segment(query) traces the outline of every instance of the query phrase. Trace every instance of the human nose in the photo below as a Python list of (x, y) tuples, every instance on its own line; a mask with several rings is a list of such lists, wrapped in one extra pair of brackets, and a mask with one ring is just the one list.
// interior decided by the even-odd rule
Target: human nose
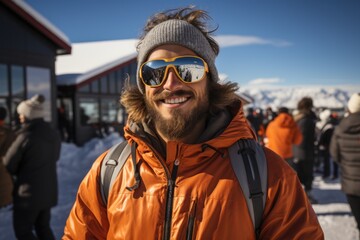
[(170, 67), (167, 74), (163, 88), (169, 90), (173, 90), (178, 88), (181, 87), (182, 82), (181, 81), (178, 77), (175, 71), (172, 67)]

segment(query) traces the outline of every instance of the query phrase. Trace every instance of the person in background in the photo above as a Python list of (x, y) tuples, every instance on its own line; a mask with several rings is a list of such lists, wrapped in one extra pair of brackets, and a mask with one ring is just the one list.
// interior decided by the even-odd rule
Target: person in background
[[(121, 102), (128, 113), (128, 121), (125, 127), (125, 139), (132, 148), (132, 153), (115, 180), (110, 191), (106, 208), (100, 193), (99, 182), (101, 164), (106, 153), (100, 156), (80, 185), (76, 199), (65, 226), (63, 240), (72, 239), (144, 239), (144, 234), (146, 239), (255, 239), (256, 235), (253, 223), (241, 188), (231, 164), (228, 148), (242, 139), (252, 139), (256, 137), (245, 119), (240, 98), (236, 93), (238, 89), (237, 83), (228, 82), (220, 83), (215, 63), (219, 50), (217, 42), (212, 38), (205, 22), (209, 17), (205, 11), (189, 8), (183, 8), (159, 13), (148, 20), (138, 46), (137, 86), (128, 85), (121, 96)], [(267, 198), (258, 239), (323, 239), (324, 237), (316, 216), (294, 171), (277, 155), (269, 149), (263, 148), (267, 160), (268, 184)]]
[(294, 161), (297, 173), (300, 180), (304, 187), (308, 197), (311, 203), (317, 203), (317, 200), (313, 196), (311, 192), (312, 190), (313, 176), (313, 172), (315, 157), (315, 126), (317, 119), (316, 114), (312, 110), (313, 106), (313, 102), (312, 98), (308, 97), (303, 97), (298, 103), (297, 110), (298, 108), (298, 114), (294, 116), (294, 118), (300, 129), (303, 138), (302, 142), (298, 145), (293, 145), (294, 157)]
[(11, 129), (10, 127), (6, 126), (5, 121), (7, 115), (7, 111), (4, 107), (0, 106), (0, 190), (1, 188), (0, 195), (0, 208), (4, 207), (12, 203), (12, 195), (13, 183), (12, 178), (6, 169), (3, 164), (2, 159), (8, 149), (15, 138), (15, 134), (14, 133)]
[(247, 119), (249, 123), (256, 135), (259, 143), (263, 144), (264, 128), (262, 122), (262, 112), (258, 109), (255, 110), (251, 107), (247, 109), (246, 119)]
[(278, 115), (274, 120), (270, 122), (266, 130), (267, 145), (266, 146), (282, 157), (289, 165), (295, 169), (295, 165), (293, 161), (293, 151), (292, 149), (293, 145), (299, 145), (302, 141), (302, 135), (298, 126), (294, 120), (292, 115), (289, 114), (288, 108), (284, 107), (280, 107), (278, 111)]
[(338, 178), (338, 166), (336, 162), (332, 161), (329, 150), (330, 146), (330, 142), (336, 125), (338, 124), (338, 120), (334, 117), (329, 109), (324, 109), (319, 115), (320, 121), (316, 122), (317, 132), (317, 141), (316, 141), (318, 156), (323, 164), (323, 168), (322, 175), (323, 179), (330, 177), (331, 169), (331, 164), (332, 162), (332, 174), (331, 178), (334, 179)]
[(341, 120), (339, 124), (335, 129), (330, 144), (330, 153), (333, 158), (333, 160), (339, 164), (341, 169), (341, 183), (342, 191), (346, 194), (349, 205), (357, 223), (360, 239), (360, 93), (354, 93), (348, 101), (348, 109), (349, 115)]
[(269, 105), (265, 110), (265, 112), (263, 122), (264, 128), (266, 132), (267, 126), (268, 128), (269, 123), (275, 119), (277, 115), (277, 113), (273, 111), (273, 110)]
[(71, 125), (66, 113), (66, 110), (65, 105), (61, 99), (60, 104), (57, 109), (58, 124), (58, 128), (62, 141), (68, 142), (72, 142), (73, 140)]
[[(17, 137), (8, 150), (3, 160), (6, 168), (15, 178), (13, 196), (13, 225), (16, 238), (25, 240), (36, 239), (55, 239), (50, 226), (51, 213), (50, 212), (51, 208), (57, 204), (58, 191), (57, 180), (56, 163), (59, 158), (61, 145), (61, 140), (58, 131), (43, 119), (44, 115), (44, 104), (45, 98), (41, 95), (36, 95), (31, 98), (23, 101), (18, 105), (17, 110), (22, 126), (17, 133)], [(35, 231), (36, 235), (34, 235), (33, 230)]]

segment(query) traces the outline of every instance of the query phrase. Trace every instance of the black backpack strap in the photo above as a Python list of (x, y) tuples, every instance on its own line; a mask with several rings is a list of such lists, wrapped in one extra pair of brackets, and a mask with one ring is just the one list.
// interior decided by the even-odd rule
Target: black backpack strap
[(135, 185), (129, 187), (128, 185), (126, 188), (127, 190), (132, 191), (138, 188), (140, 184), (141, 180), (140, 173), (138, 167), (136, 163), (136, 152), (137, 144), (135, 141), (131, 146), (131, 152), (132, 162), (134, 170)]
[(240, 139), (239, 141), (229, 148), (230, 159), (235, 173), (243, 191), (253, 223), (257, 238), (259, 237), (261, 221), (266, 199), (267, 191), (267, 164), (265, 154), (263, 149), (254, 139)]
[(103, 201), (106, 206), (107, 204), (108, 196), (111, 188), (116, 177), (128, 158), (131, 150), (129, 146), (127, 141), (124, 141), (112, 147), (107, 154), (102, 162), (100, 174), (101, 174), (100, 179), (101, 183), (100, 184), (100, 188)]

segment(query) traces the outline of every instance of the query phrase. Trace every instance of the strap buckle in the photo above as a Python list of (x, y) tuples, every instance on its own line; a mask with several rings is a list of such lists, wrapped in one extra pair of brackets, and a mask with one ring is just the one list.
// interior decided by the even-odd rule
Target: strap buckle
[(106, 167), (108, 165), (117, 166), (118, 162), (116, 160), (110, 159), (105, 163)]
[(250, 197), (248, 197), (252, 199), (255, 198), (262, 198), (264, 194), (261, 190), (260, 192), (250, 193)]

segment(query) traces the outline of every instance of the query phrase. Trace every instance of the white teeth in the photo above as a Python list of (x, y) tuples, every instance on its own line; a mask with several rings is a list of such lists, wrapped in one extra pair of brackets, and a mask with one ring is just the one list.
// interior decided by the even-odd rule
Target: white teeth
[(186, 101), (186, 98), (184, 97), (181, 97), (177, 98), (165, 99), (165, 103), (168, 104), (178, 104)]

